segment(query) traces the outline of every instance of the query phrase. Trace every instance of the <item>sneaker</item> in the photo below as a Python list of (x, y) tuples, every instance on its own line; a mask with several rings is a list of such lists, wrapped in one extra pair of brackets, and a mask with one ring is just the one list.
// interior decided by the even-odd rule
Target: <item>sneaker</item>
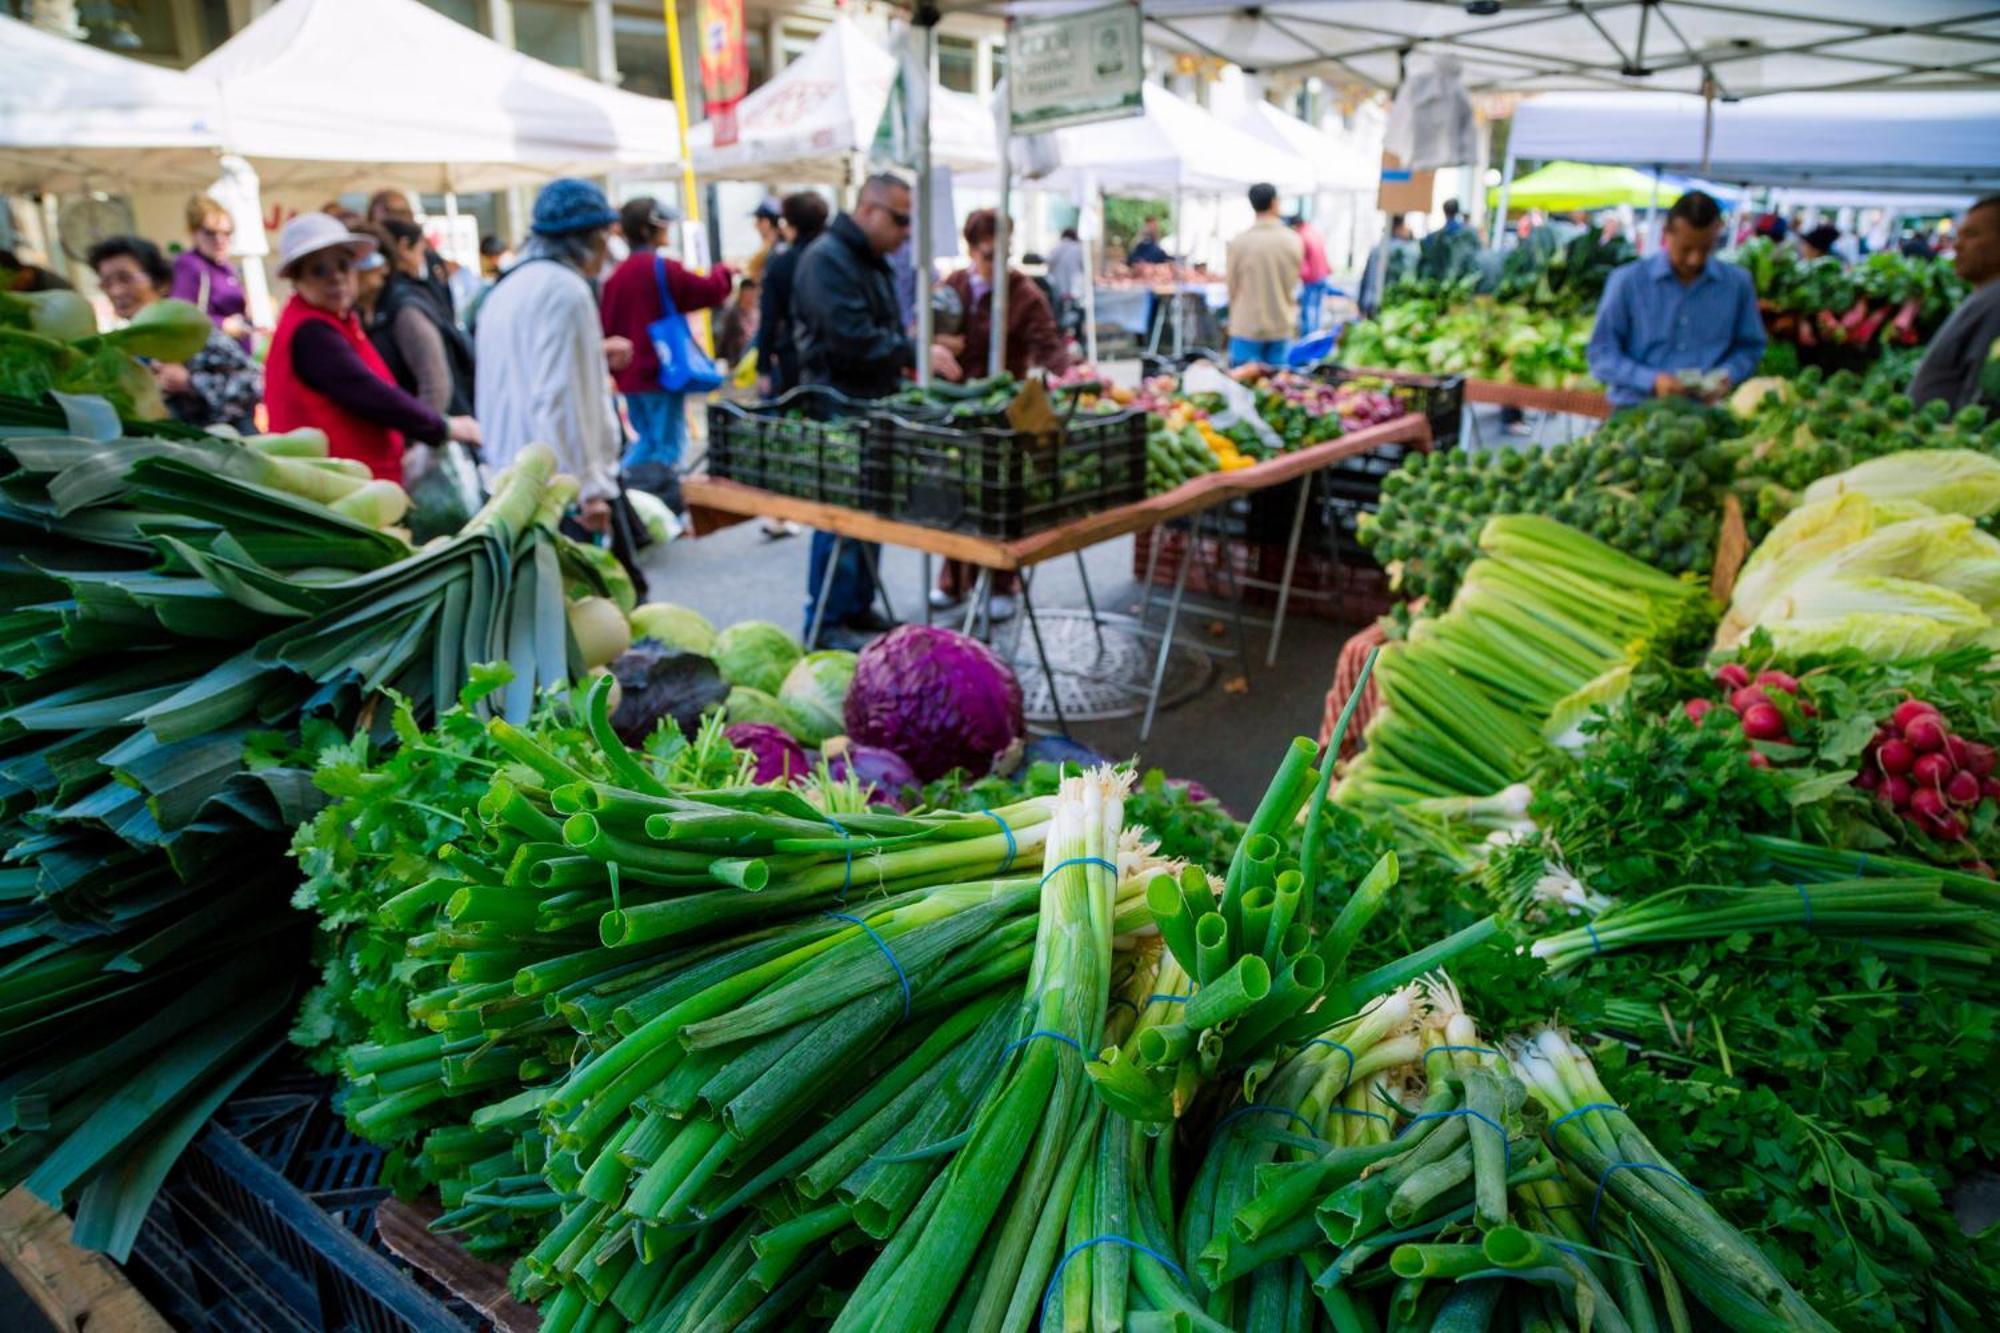
[(828, 624), (822, 626), (816, 641), (808, 646), (813, 650), (825, 650), (834, 649), (852, 652), (858, 652), (875, 636), (867, 631), (841, 624)]
[(991, 596), (987, 606), (987, 613), (992, 623), (999, 623), (1013, 619), (1018, 611), (1018, 599), (1015, 595), (995, 593)]
[(1532, 436), (1533, 430), (1526, 421), (1514, 421), (1503, 424), (1501, 428), (1502, 434), (1510, 438), (1527, 438)]
[(898, 627), (899, 622), (883, 617), (873, 606), (846, 618), (842, 623), (847, 628), (867, 634), (883, 633)]
[(960, 608), (963, 603), (962, 597), (939, 588), (932, 588), (928, 595), (928, 604), (934, 612), (947, 612)]

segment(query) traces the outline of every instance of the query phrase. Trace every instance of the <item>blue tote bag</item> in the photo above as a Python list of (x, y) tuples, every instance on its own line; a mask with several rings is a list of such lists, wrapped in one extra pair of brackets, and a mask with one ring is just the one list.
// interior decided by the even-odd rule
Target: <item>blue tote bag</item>
[(667, 282), (664, 256), (655, 256), (656, 275), (664, 316), (648, 326), (647, 331), (659, 361), (660, 388), (671, 393), (706, 393), (721, 387), (725, 377), (717, 365), (695, 338), (686, 318), (677, 308)]

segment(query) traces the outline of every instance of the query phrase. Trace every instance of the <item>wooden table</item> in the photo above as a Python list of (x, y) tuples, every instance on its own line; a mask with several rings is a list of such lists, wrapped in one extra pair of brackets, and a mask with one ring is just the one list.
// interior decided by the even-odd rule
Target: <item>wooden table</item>
[(1610, 416), (1614, 410), (1606, 394), (1600, 391), (1549, 389), (1506, 381), (1468, 378), (1464, 385), (1466, 401), (1602, 419)]
[[(966, 616), (967, 629), (977, 624), (981, 604), (989, 600), (993, 573), (1030, 571), (1035, 565), (1174, 520), (1199, 516), (1231, 499), (1295, 481), (1301, 482), (1301, 496), (1292, 525), (1271, 642), (1273, 656), (1284, 616), (1305, 513), (1305, 480), (1318, 470), (1389, 444), (1429, 444), (1429, 426), (1421, 415), (1411, 414), (1234, 471), (1209, 473), (1163, 493), (1092, 514), (1018, 539), (1004, 540), (932, 528), (825, 503), (794, 498), (724, 479), (689, 475), (681, 484), (692, 532), (699, 536), (754, 517), (784, 518), (834, 535), (837, 542), (883, 543), (972, 564), (981, 570)], [(1139, 739), (1148, 736), (1175, 631), (1190, 560), (1184, 557), (1169, 608)], [(1058, 727), (1067, 731), (1026, 580), (1022, 582), (1022, 605), (1055, 706)], [(1097, 612), (1086, 577), (1085, 590), (1094, 620)], [(838, 546), (827, 565), (829, 577), (838, 557)]]

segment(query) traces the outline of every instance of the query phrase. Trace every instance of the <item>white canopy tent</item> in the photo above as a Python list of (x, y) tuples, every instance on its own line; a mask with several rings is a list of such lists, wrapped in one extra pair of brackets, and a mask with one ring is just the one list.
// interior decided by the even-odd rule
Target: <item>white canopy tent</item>
[(565, 175), (651, 173), (678, 163), (678, 129), (671, 101), (627, 93), (514, 52), (414, 0), (283, 0), (189, 70), (189, 77), (212, 82), (221, 96), (223, 141), (254, 164), (266, 186), (334, 189), (390, 183), (444, 193), (501, 188)]
[[(1404, 58), (1417, 51), (1456, 58), (1470, 91), (1661, 90), (1697, 93), (1712, 78), (1719, 96), (1748, 98), (1801, 90), (1978, 88), (2000, 84), (2000, 31), (1991, 0), (1637, 0), (1594, 0), (1590, 3), (1509, 3), (1484, 6), (1424, 0), (1276, 0), (1251, 6), (1238, 0), (1142, 0), (1147, 43), (1181, 53), (1221, 59), (1257, 73), (1304, 73), (1393, 90), (1400, 82)], [(1104, 0), (945, 0), (941, 8), (1028, 17), (1075, 12), (1099, 6)]]
[(216, 178), (220, 144), (214, 88), (187, 76), (90, 47), (0, 16), (0, 192), (200, 188)]
[(1375, 192), (1380, 181), (1380, 151), (1370, 154), (1355, 144), (1305, 122), (1262, 99), (1253, 101), (1231, 123), (1234, 127), (1305, 161), (1312, 174), (1312, 193)]
[[(714, 143), (714, 121), (705, 121), (690, 128), (689, 148), (697, 173), (707, 178), (792, 184), (849, 184), (854, 158), (872, 147), (898, 71), (895, 57), (844, 14), (778, 75), (746, 96), (736, 107), (738, 141), (718, 148)], [(995, 121), (977, 98), (932, 84), (930, 122), (932, 164), (959, 170), (989, 168), (998, 162)]]
[(1671, 93), (1557, 93), (1526, 100), (1516, 109), (1508, 146), (1511, 157), (1626, 164), (1704, 176), (1722, 182), (1818, 190), (1977, 194), (2000, 187), (2000, 92), (1855, 93), (1787, 95), (1714, 105), (1711, 129), (1703, 98)]

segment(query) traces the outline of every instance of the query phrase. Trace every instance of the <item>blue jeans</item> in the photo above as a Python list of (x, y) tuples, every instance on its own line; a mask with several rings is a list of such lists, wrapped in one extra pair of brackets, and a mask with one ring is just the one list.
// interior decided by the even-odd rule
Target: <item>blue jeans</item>
[(1230, 337), (1228, 347), (1229, 361), (1232, 366), (1239, 366), (1255, 362), (1278, 367), (1283, 367), (1291, 344), (1289, 339), (1264, 340)]
[[(842, 542), (839, 559), (830, 585), (822, 619), (823, 625), (837, 625), (868, 610), (875, 598), (874, 580), (857, 542), (851, 539)], [(820, 588), (836, 538), (832, 533), (814, 530), (811, 543), (805, 621), (806, 631), (811, 629)], [(879, 546), (870, 542), (870, 553), (879, 561)]]
[(1324, 279), (1303, 285), (1300, 298), (1300, 336), (1304, 338), (1316, 333), (1319, 328), (1324, 298), (1331, 289), (1331, 284)]
[(682, 454), (686, 436), (684, 395), (660, 391), (626, 394), (627, 414), (638, 437), (629, 447), (623, 460), (623, 467), (629, 470), (644, 463), (676, 467)]

